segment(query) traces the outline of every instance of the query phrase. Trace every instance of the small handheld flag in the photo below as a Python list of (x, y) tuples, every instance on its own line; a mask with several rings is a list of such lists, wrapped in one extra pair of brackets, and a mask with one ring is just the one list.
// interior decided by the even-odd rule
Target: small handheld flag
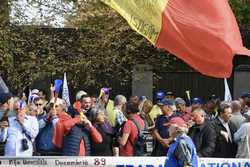
[(191, 103), (191, 99), (190, 90), (188, 90), (184, 93), (186, 93), (188, 99), (189, 105), (190, 107)]
[(62, 80), (58, 79), (57, 79), (54, 81), (55, 93), (59, 94), (62, 84), (63, 83)]
[(68, 107), (69, 106), (71, 105), (70, 101), (69, 92), (67, 80), (66, 73), (64, 73), (63, 87), (62, 98), (63, 99), (66, 101)]
[(1, 76), (0, 77), (0, 93), (9, 93), (9, 90)]
[(100, 93), (98, 97), (99, 100), (105, 93), (101, 88)]
[(32, 96), (31, 89), (29, 89), (28, 104), (31, 104), (32, 100)]
[(227, 80), (225, 77), (224, 79), (225, 93), (224, 97), (224, 101), (229, 102), (233, 101), (232, 100), (232, 97), (230, 91), (227, 81)]
[(62, 80), (58, 79), (57, 78), (54, 82), (54, 86), (55, 90), (54, 95), (54, 104), (53, 108), (55, 109), (55, 106), (57, 105), (55, 105), (57, 101), (58, 95), (60, 91), (62, 83)]
[(191, 100), (190, 91), (188, 89), (186, 92), (188, 100), (190, 101)]

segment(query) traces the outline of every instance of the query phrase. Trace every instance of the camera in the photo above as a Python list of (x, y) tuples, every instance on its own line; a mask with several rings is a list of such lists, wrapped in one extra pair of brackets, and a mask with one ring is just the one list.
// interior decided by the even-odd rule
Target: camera
[(26, 140), (25, 138), (21, 140), (22, 148), (23, 151), (25, 151), (29, 149), (27, 138)]

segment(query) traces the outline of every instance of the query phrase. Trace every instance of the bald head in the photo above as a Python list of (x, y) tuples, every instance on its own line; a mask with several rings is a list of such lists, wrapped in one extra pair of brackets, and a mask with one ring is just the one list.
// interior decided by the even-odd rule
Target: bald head
[(235, 112), (240, 112), (241, 110), (241, 105), (240, 101), (236, 100), (235, 100), (231, 103), (232, 109), (233, 114)]

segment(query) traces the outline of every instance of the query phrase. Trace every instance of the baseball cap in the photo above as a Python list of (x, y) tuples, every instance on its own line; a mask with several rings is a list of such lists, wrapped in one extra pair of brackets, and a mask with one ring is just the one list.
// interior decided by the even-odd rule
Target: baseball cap
[(193, 104), (191, 105), (199, 104), (201, 104), (199, 105), (203, 104), (202, 99), (198, 97), (194, 97), (196, 98), (193, 98), (191, 102)]
[(37, 89), (33, 89), (31, 92), (32, 96), (34, 94), (38, 94), (39, 92), (39, 90)]
[(174, 95), (173, 92), (169, 91), (166, 93), (166, 96), (173, 96)]
[(139, 102), (140, 100), (141, 102), (148, 99), (147, 98), (146, 96), (140, 96), (139, 98)]
[(209, 98), (209, 100), (216, 100), (220, 98), (214, 94), (212, 94)]
[(185, 121), (180, 117), (174, 117), (172, 118), (171, 118), (167, 125), (170, 126), (174, 124), (175, 124), (179, 127), (187, 127), (187, 125)]
[(165, 98), (165, 93), (162, 91), (157, 91), (155, 94), (156, 101), (157, 100), (163, 100), (161, 99)]
[(87, 95), (87, 93), (85, 91), (81, 90), (77, 92), (76, 96), (76, 100), (80, 100), (83, 95)]
[(242, 98), (250, 97), (250, 93), (248, 92), (242, 92), (240, 96)]
[(173, 106), (174, 105), (174, 101), (173, 100), (165, 99), (166, 98), (162, 99), (163, 100), (159, 101), (158, 105), (166, 105)]
[(175, 104), (178, 105), (179, 104), (186, 105), (186, 104), (185, 100), (179, 97), (178, 96), (175, 100)]

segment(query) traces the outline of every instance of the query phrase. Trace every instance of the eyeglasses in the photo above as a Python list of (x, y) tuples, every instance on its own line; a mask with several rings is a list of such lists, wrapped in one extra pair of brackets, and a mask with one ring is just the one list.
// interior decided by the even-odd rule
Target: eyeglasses
[(44, 104), (38, 103), (34, 105), (38, 106), (42, 106)]

